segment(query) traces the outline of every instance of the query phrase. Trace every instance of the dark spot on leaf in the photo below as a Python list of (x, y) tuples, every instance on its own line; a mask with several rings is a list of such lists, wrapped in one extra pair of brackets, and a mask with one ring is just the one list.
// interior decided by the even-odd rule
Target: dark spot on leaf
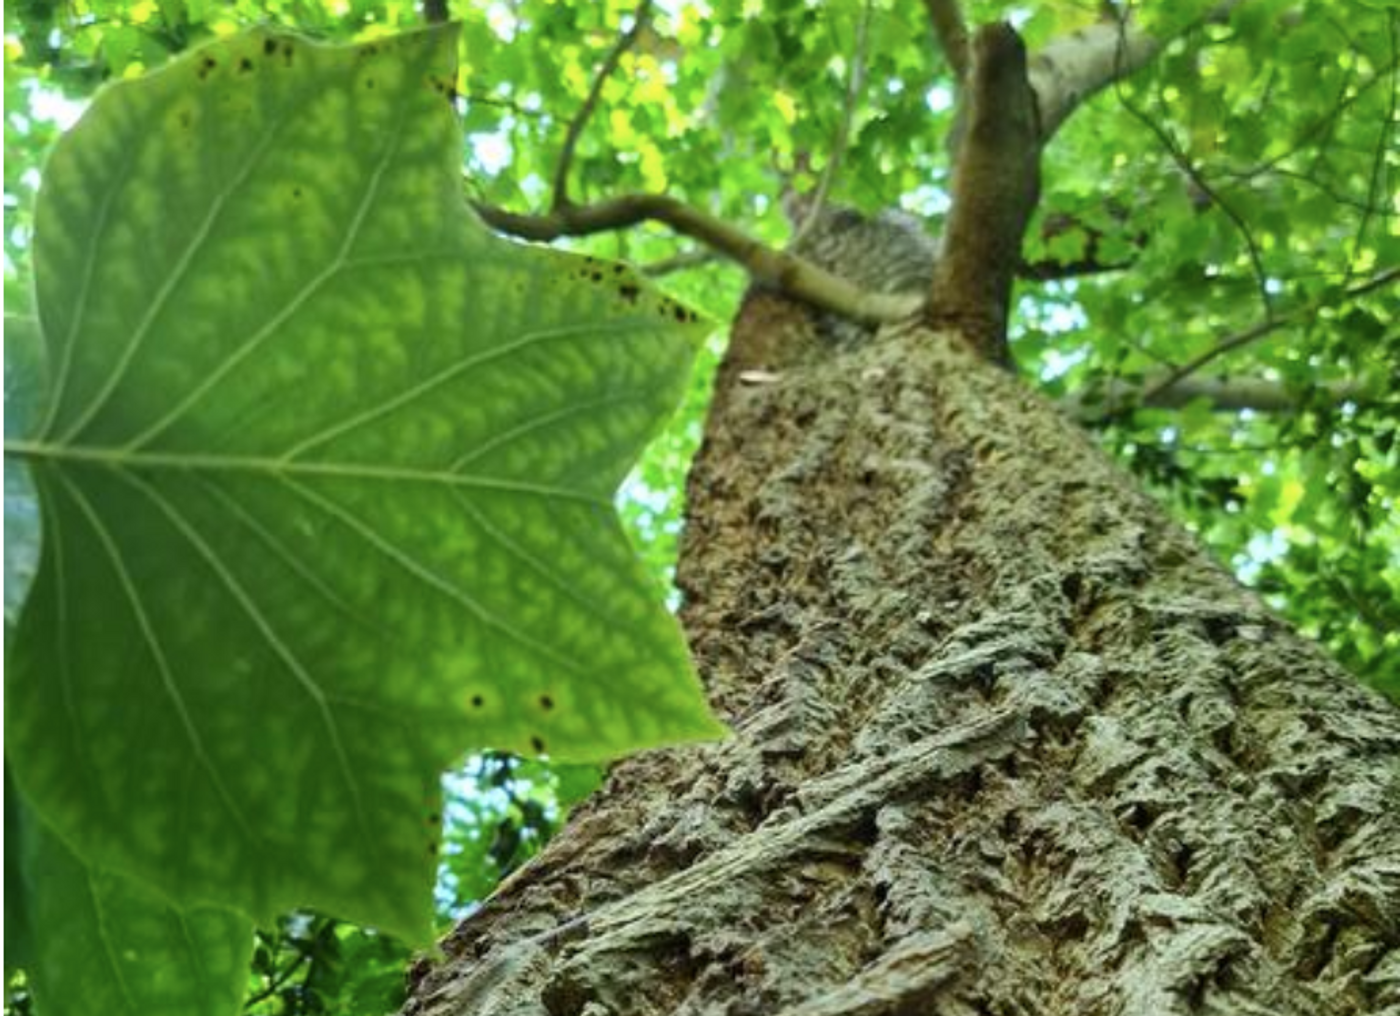
[(218, 66), (217, 61), (210, 57), (205, 55), (200, 64), (197, 73), (198, 79), (202, 81), (207, 80), (210, 75)]
[(427, 851), (430, 856), (436, 856), (438, 852), (437, 844), (430, 842), (427, 846)]
[(545, 743), (543, 739), (537, 735), (531, 737), (531, 745), (533, 750), (538, 754), (543, 754), (545, 750)]
[(364, 80), (364, 86), (366, 90), (372, 90), (376, 87), (376, 83), (374, 77), (366, 77)]
[(239, 60), (238, 69), (240, 73), (251, 73), (254, 68), (253, 62), (248, 57), (244, 57)]
[(193, 119), (191, 115), (188, 111), (182, 111), (178, 117), (179, 125), (183, 128), (189, 130), (193, 124)]
[(620, 286), (619, 292), (623, 299), (630, 303), (635, 303), (640, 294), (640, 288), (637, 284), (628, 283)]
[(453, 103), (456, 98), (455, 82), (450, 79), (435, 77), (429, 79), (431, 88), (449, 102), (449, 104)]
[(298, 185), (292, 187), (291, 193), (293, 198), (298, 200), (302, 198), (303, 194), (303, 189)]
[(269, 38), (264, 40), (263, 51), (266, 56), (271, 56), (277, 51), (277, 39)]
[(543, 693), (539, 698), (540, 707), (546, 710), (551, 710), (554, 706), (554, 702), (551, 696)]
[(437, 812), (431, 812), (426, 816), (428, 825), (436, 827), (441, 821), (441, 815)]
[(471, 700), (470, 700), (472, 707), (477, 708), (484, 706), (484, 698), (479, 694), (472, 696)]

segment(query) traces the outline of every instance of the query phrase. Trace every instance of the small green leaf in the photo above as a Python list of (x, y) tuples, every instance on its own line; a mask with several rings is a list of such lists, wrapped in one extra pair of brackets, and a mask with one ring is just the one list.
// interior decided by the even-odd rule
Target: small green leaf
[(54, 385), (38, 430), (5, 448), (29, 461), (40, 495), (45, 544), (6, 670), (6, 748), (33, 808), (93, 867), (131, 872), (177, 903), (219, 902), (261, 921), (307, 905), (422, 942), (430, 936), (440, 770), (468, 749), (490, 746), (569, 759), (599, 759), (645, 746), (717, 735), (676, 622), (625, 539), (611, 498), (639, 450), (680, 399), (701, 330), (691, 313), (652, 292), (628, 268), (509, 243), (491, 235), (460, 200), (460, 137), (450, 103), (455, 33), (446, 27), (355, 47), (326, 47), (262, 30), (214, 42), (142, 80), (106, 89), (49, 160), (36, 214), (35, 262), (39, 313)]

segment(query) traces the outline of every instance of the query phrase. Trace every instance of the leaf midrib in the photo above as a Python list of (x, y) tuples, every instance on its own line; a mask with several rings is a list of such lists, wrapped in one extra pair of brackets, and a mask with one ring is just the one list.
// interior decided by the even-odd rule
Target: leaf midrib
[(3, 445), (4, 455), (37, 462), (96, 465), (133, 472), (178, 471), (201, 473), (242, 473), (252, 477), (281, 480), (297, 478), (329, 478), (391, 483), (417, 483), (453, 488), (489, 490), (559, 498), (607, 507), (610, 500), (569, 488), (439, 470), (353, 462), (322, 461), (274, 457), (140, 451), (92, 446), (78, 446), (26, 440), (5, 440)]

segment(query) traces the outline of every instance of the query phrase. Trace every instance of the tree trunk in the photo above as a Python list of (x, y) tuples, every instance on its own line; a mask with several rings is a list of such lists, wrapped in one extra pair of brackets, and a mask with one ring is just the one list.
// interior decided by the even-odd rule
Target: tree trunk
[(954, 339), (916, 326), (888, 329), (856, 348), (825, 349), (803, 310), (772, 293), (754, 293), (741, 312), (690, 486), (680, 577), (689, 641), (714, 704), (736, 732), (727, 742), (645, 754), (623, 762), (552, 844), (444, 942), (446, 961), (418, 979), (405, 1013), (581, 1016), (673, 1014), (1307, 1014), (1400, 1014), (1400, 710), (1359, 686), (1237, 584), (1053, 407)]

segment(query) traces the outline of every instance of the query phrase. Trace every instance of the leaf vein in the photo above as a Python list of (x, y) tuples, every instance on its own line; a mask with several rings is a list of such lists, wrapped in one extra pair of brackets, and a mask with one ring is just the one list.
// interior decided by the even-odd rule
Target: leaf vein
[(339, 249), (329, 265), (317, 274), (290, 299), (288, 303), (201, 380), (188, 394), (162, 417), (127, 442), (122, 450), (133, 451), (143, 447), (170, 427), (208, 396), (230, 372), (259, 349), (288, 320), (312, 299), (324, 284), (339, 274), (363, 225), (368, 208), (378, 191), (384, 172), (398, 150), (402, 134), (402, 124), (400, 120), (372, 173)]
[(77, 484), (55, 473), (67, 489), (103, 546), (146, 644), (152, 655), (163, 686), (173, 705), (196, 758), (208, 774), (212, 784), (245, 836), (254, 840), (258, 838), (247, 818), (219, 775), (172, 671), (138, 588), (115, 539)]
[(217, 500), (262, 542), (273, 554), (307, 583), (326, 603), (331, 609), (353, 623), (375, 634), (382, 636), (387, 635), (380, 626), (372, 622), (343, 600), (298, 557), (257, 519), (255, 515), (241, 504), (230, 494), (198, 474), (192, 476), (210, 496)]
[(498, 433), (452, 462), (448, 469), (449, 473), (458, 474), (465, 466), (491, 451), (537, 430), (545, 428), (570, 417), (583, 414), (596, 409), (605, 409), (631, 403), (642, 403), (646, 400), (638, 396), (610, 396), (605, 398), (575, 403), (550, 413), (542, 414), (505, 431)]
[(109, 181), (110, 185), (104, 195), (94, 227), (92, 240), (87, 249), (78, 293), (74, 303), (73, 314), (66, 338), (61, 362), (43, 422), (36, 433), (47, 436), (55, 423), (59, 408), (67, 392), (77, 340), (87, 308), (91, 284), (98, 258), (97, 253), (109, 225), (111, 209), (115, 203), (115, 195), (129, 175), (135, 160), (137, 146), (128, 146), (127, 155), (120, 169)]
[(284, 642), (252, 598), (203, 536), (161, 492), (132, 476), (123, 476), (126, 482), (140, 490), (165, 516), (204, 560), (206, 564), (252, 622), (260, 635), (298, 682), (318, 709), (343, 779), (349, 792), (357, 824), (376, 863), (383, 861), (363, 804), (359, 783), (355, 780), (348, 756), (326, 697), (312, 675)]
[(229, 185), (214, 198), (206, 215), (183, 250), (163, 283), (156, 292), (126, 346), (110, 370), (103, 386), (62, 436), (61, 441), (71, 442), (104, 407), (122, 381), (159, 315), (193, 263), (196, 255), (209, 236), (229, 201), (264, 157), (284, 124), (294, 118), (285, 116), (275, 120), (256, 145)]
[[(323, 444), (347, 432), (378, 420), (434, 390), (457, 379), (462, 373), (541, 342), (557, 339), (565, 339), (599, 332), (597, 325), (570, 325), (530, 332), (488, 350), (467, 356), (434, 376), (423, 380), (378, 405), (353, 415), (310, 436), (284, 453), (281, 459), (291, 461), (310, 448)], [(643, 321), (628, 326), (643, 331), (650, 326)], [(621, 330), (623, 326), (619, 325), (613, 330)]]
[(452, 582), (437, 574), (382, 537), (355, 515), (329, 499), (290, 479), (284, 479), (285, 483), (301, 497), (350, 529), (381, 554), (424, 585), (462, 606), (482, 624), (501, 633), (531, 653), (577, 675), (583, 674), (576, 664), (490, 611)]

